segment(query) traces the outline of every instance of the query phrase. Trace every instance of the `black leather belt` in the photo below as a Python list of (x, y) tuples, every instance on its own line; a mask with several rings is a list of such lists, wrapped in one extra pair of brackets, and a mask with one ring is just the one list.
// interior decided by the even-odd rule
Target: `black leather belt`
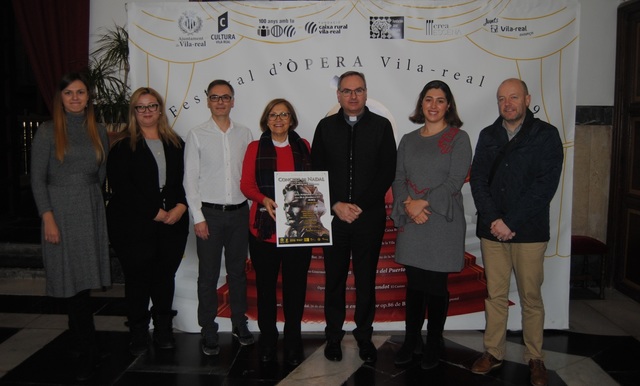
[(218, 210), (223, 211), (234, 211), (243, 207), (247, 205), (247, 201), (245, 199), (245, 201), (239, 204), (229, 205), (224, 205), (212, 203), (202, 202), (202, 207)]

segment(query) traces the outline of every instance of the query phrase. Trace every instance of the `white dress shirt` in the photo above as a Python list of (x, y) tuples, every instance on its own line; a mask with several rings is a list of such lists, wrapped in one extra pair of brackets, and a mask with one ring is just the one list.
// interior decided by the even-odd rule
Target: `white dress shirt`
[(205, 221), (201, 208), (203, 202), (225, 205), (241, 204), (247, 198), (240, 192), (240, 183), (243, 159), (248, 145), (253, 139), (251, 131), (245, 126), (232, 121), (227, 131), (223, 132), (211, 117), (209, 120), (193, 128), (188, 134), (185, 146), (184, 186), (189, 209), (195, 224)]

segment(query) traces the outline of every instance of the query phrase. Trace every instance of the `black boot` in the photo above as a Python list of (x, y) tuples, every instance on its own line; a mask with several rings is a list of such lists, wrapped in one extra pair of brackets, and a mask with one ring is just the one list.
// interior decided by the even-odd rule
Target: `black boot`
[(130, 332), (130, 337), (129, 350), (132, 355), (137, 356), (145, 354), (149, 348), (149, 329), (150, 315), (149, 313), (137, 320), (127, 322)]
[(423, 344), (421, 332), (425, 317), (426, 305), (426, 297), (423, 291), (412, 289), (407, 286), (406, 291), (406, 296), (405, 339), (400, 349), (395, 355), (394, 364), (400, 366), (408, 364), (412, 361), (414, 355), (418, 355), (422, 354)]
[(447, 292), (447, 295), (441, 296), (428, 295), (428, 311), (427, 342), (421, 363), (421, 369), (428, 370), (434, 368), (439, 364), (444, 344), (443, 332), (448, 310), (449, 296)]
[(85, 290), (67, 299), (68, 323), (73, 342), (71, 347), (72, 357), (72, 365), (76, 380), (81, 381), (85, 381), (89, 379), (94, 375), (97, 364), (96, 355), (96, 342), (94, 321), (90, 301), (90, 290)]
[(153, 340), (157, 347), (163, 349), (170, 349), (175, 348), (175, 340), (173, 334), (172, 318), (178, 313), (174, 310), (170, 310), (165, 312), (157, 312), (153, 311), (153, 324), (154, 322)]

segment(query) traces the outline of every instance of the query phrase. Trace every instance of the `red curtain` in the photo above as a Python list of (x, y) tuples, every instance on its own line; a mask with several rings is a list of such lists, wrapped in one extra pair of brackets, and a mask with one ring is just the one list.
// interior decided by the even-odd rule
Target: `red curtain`
[(12, 0), (17, 26), (34, 73), (40, 91), (50, 112), (52, 100), (61, 76), (68, 72), (86, 69), (88, 62), (90, 0)]

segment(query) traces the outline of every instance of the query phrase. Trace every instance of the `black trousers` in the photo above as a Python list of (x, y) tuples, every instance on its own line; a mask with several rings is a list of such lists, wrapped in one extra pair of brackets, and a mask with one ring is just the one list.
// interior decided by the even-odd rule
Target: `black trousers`
[(156, 231), (152, 236), (144, 237), (129, 236), (112, 237), (111, 241), (122, 267), (125, 278), (125, 297), (127, 308), (127, 316), (130, 326), (133, 324), (149, 322), (149, 301), (153, 301), (153, 309), (155, 314), (171, 314), (175, 287), (175, 274), (183, 257), (188, 233), (177, 232), (171, 225), (158, 224)]
[(375, 281), (382, 240), (386, 224), (386, 216), (385, 207), (363, 212), (357, 220), (350, 224), (342, 221), (335, 215), (332, 223), (333, 245), (328, 247), (324, 247), (324, 262), (326, 278), (325, 299), (324, 307), (326, 323), (325, 333), (327, 340), (341, 340), (344, 335), (343, 326), (346, 314), (346, 284), (350, 261), (352, 265), (355, 282), (356, 300), (354, 319), (356, 326), (352, 333), (357, 340), (370, 340), (373, 332), (372, 324), (374, 319), (376, 302), (375, 291)]
[(272, 347), (276, 345), (279, 333), (276, 325), (277, 319), (277, 298), (278, 276), (281, 272), (282, 284), (282, 307), (285, 321), (284, 326), (284, 343), (285, 349), (295, 350), (301, 343), (301, 323), (305, 304), (307, 285), (307, 275), (311, 259), (312, 247), (276, 247), (275, 243), (259, 241), (255, 236), (249, 235), (249, 242), (250, 258), (256, 274), (257, 303), (258, 313), (258, 324), (261, 333), (260, 340), (260, 345), (266, 347)]

